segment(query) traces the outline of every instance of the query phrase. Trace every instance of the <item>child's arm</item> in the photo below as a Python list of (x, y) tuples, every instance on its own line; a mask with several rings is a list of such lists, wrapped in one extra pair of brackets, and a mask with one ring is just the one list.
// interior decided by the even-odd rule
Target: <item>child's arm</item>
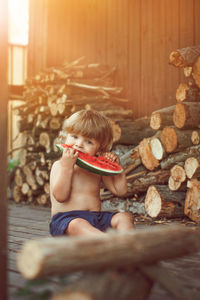
[[(124, 196), (127, 192), (127, 184), (126, 177), (124, 173), (122, 173), (117, 175), (111, 176), (102, 176), (102, 179), (104, 183), (106, 188), (110, 190), (114, 195), (120, 196)], [(117, 161), (115, 162), (119, 163), (119, 159), (117, 155), (113, 153), (106, 153), (105, 156), (112, 161)]]
[(71, 191), (72, 179), (74, 169), (74, 165), (76, 162), (78, 156), (78, 152), (75, 152), (74, 149), (68, 148), (63, 151), (62, 158), (58, 161), (55, 162), (52, 167), (50, 177), (50, 184), (54, 198), (59, 202), (63, 202), (67, 200), (69, 197)]

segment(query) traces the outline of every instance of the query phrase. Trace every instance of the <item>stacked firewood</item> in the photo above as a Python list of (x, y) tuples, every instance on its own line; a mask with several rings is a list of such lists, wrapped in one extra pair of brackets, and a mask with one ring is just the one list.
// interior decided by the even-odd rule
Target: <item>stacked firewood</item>
[(138, 146), (130, 150), (120, 159), (128, 176), (129, 187), (128, 196), (132, 196), (135, 194), (143, 194), (146, 213), (151, 217), (165, 217), (169, 218), (182, 217), (186, 215), (194, 221), (200, 223), (200, 46), (196, 47), (190, 47), (175, 51), (170, 54), (170, 63), (178, 67), (183, 68), (187, 83), (180, 84), (177, 90), (176, 95), (177, 103), (173, 106), (167, 107), (153, 112), (150, 118), (150, 126), (154, 131), (154, 135), (141, 141)]
[[(145, 212), (152, 218), (164, 217), (171, 218), (182, 217), (186, 215), (194, 221), (200, 223), (200, 180), (200, 140), (200, 46), (197, 47), (190, 47), (174, 51), (170, 55), (170, 63), (179, 68), (183, 68), (187, 83), (181, 83), (178, 88), (176, 94), (176, 99), (177, 103), (173, 106), (163, 108), (152, 113), (149, 124), (154, 131), (153, 135), (143, 139), (141, 135), (141, 140), (138, 145), (128, 150), (121, 158), (121, 162), (127, 175), (128, 185), (128, 210), (134, 211), (133, 205), (136, 201), (144, 203)], [(101, 194), (103, 200), (111, 198), (111, 194), (107, 191)]]

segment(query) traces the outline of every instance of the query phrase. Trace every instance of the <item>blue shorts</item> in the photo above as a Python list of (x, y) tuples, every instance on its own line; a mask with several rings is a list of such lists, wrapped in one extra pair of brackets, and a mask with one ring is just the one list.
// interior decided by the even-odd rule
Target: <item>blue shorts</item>
[(50, 234), (53, 236), (62, 235), (66, 234), (66, 230), (70, 222), (71, 221), (76, 218), (81, 218), (86, 220), (94, 227), (104, 232), (107, 228), (111, 227), (111, 219), (117, 212), (108, 212), (88, 211), (78, 210), (74, 210), (72, 211), (64, 212), (60, 212), (54, 215), (52, 218), (49, 226), (50, 230)]

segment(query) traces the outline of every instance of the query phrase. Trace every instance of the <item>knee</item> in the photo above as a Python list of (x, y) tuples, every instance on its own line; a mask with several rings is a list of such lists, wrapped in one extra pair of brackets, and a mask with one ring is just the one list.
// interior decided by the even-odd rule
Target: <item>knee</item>
[(67, 233), (70, 234), (76, 234), (76, 232), (77, 232), (81, 229), (85, 222), (86, 221), (80, 218), (74, 218), (76, 219), (71, 220), (69, 224), (68, 223)]
[(113, 220), (112, 225), (112, 227), (118, 227), (118, 225), (122, 223), (126, 223), (133, 224), (133, 217), (131, 213), (127, 212), (119, 212), (121, 213), (116, 213), (118, 214), (114, 215), (112, 222)]

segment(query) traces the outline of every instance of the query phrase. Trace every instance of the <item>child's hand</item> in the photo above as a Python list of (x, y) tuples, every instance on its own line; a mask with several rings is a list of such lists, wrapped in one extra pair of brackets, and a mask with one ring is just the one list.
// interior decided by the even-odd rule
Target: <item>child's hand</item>
[(71, 148), (67, 148), (65, 149), (64, 149), (61, 160), (61, 166), (64, 167), (73, 167), (76, 162), (76, 161), (78, 157), (78, 152)]
[(120, 163), (120, 159), (119, 158), (115, 153), (111, 152), (107, 152), (103, 154), (105, 155), (104, 156), (112, 162), (115, 162), (119, 164)]

